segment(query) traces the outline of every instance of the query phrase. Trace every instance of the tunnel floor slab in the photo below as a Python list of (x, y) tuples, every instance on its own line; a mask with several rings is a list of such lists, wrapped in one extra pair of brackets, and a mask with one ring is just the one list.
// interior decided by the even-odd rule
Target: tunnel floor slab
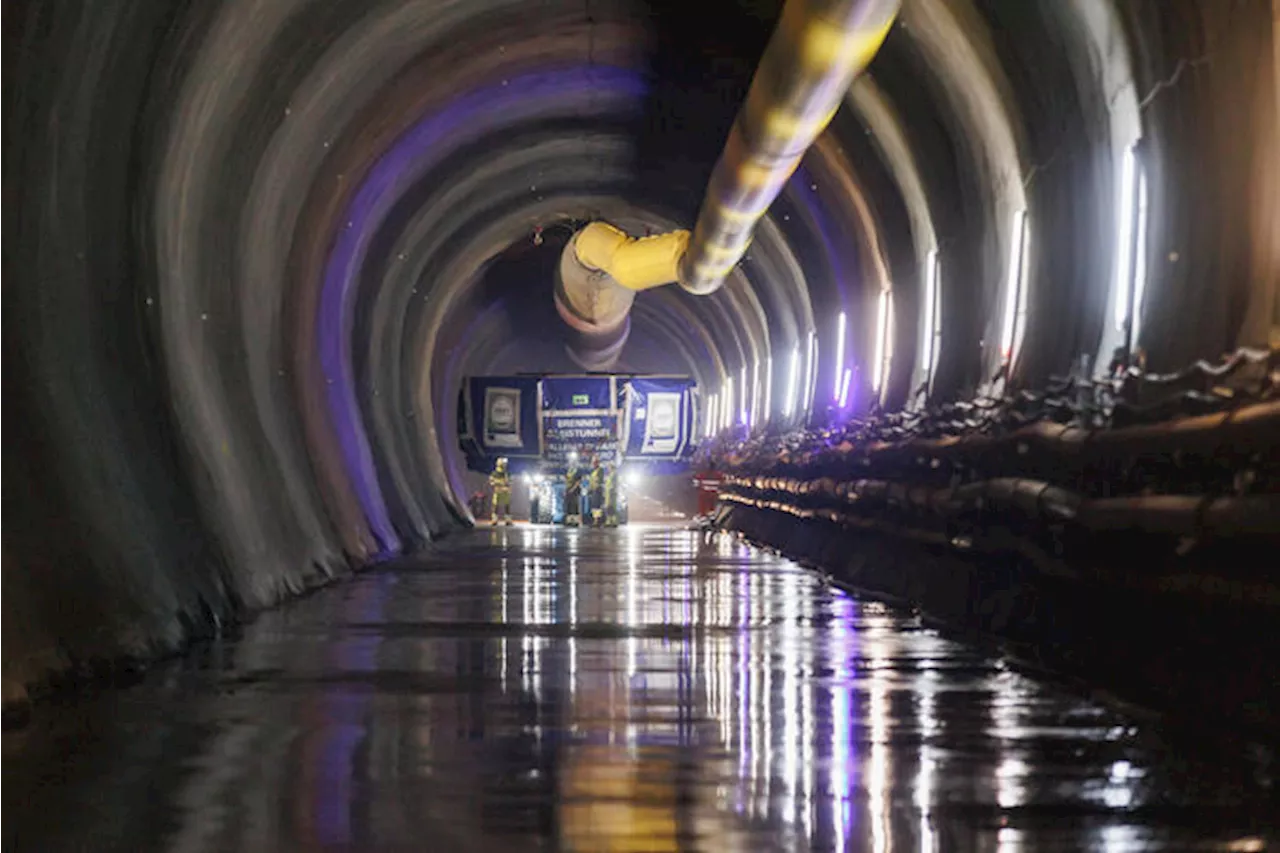
[(1267, 760), (1193, 755), (1163, 740), (1152, 725), (1067, 688), (1020, 674), (989, 653), (936, 633), (910, 613), (853, 597), (809, 571), (725, 534), (665, 526), (574, 530), (522, 526), (471, 531), (419, 556), (371, 571), (262, 615), (237, 634), (153, 669), (141, 684), (41, 706), (28, 727), (3, 738), (6, 850), (835, 850), (1266, 849), (1275, 806)]

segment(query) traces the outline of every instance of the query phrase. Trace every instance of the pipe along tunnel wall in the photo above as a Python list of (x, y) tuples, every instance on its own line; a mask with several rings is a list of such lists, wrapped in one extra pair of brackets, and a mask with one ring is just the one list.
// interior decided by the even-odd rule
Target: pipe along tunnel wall
[[(523, 2), (464, 0), (319, 3), (291, 0), (86, 3), (22, 0), (6, 5), (3, 636), (5, 705), (52, 684), (137, 665), (302, 591), (465, 526), (451, 404), (462, 375), (571, 369), (554, 306), (553, 270), (567, 236), (591, 220), (617, 222), (636, 235), (690, 228), (777, 17), (778, 5), (712, 0), (701, 7), (720, 23), (709, 31), (690, 26), (688, 2)], [(847, 310), (851, 361), (870, 363), (877, 296), (892, 283), (897, 327), (883, 405), (900, 407), (913, 384), (920, 266), (934, 243), (942, 260), (942, 351), (933, 387), (942, 399), (967, 398), (994, 370), (1010, 213), (1023, 204), (1034, 230), (1025, 344), (1015, 372), (1033, 384), (1105, 345), (1121, 132), (1140, 120), (1153, 154), (1151, 313), (1141, 341), (1155, 367), (1168, 368), (1266, 338), (1275, 326), (1275, 84), (1270, 3), (912, 0), (870, 69), (760, 222), (746, 256), (715, 295), (698, 298), (672, 287), (638, 295), (617, 369), (692, 374), (709, 390), (757, 359), (783, 373), (791, 348)], [(816, 387), (832, 387), (826, 357)]]
[[(837, 582), (920, 611), (935, 624), (996, 641), (1016, 659), (1069, 678), (1159, 713), (1176, 726), (1221, 725), (1269, 738), (1276, 729), (1280, 690), (1273, 675), (1280, 648), (1275, 629), (1280, 589), (1267, 577), (1253, 584), (1215, 574), (1223, 564), (1242, 559), (1238, 550), (1227, 547), (1206, 550), (1193, 561), (1175, 557), (1169, 542), (1112, 534), (1064, 557), (1056, 569), (1020, 553), (1016, 540), (971, 553), (947, 544), (920, 545), (891, 528), (875, 530), (822, 519), (803, 519), (787, 509), (761, 507), (732, 500), (723, 502), (716, 524), (830, 575)], [(1264, 587), (1266, 602), (1246, 601)]]
[(918, 608), (939, 623), (998, 639), (1021, 658), (1056, 672), (1071, 674), (1181, 722), (1212, 721), (1264, 735), (1277, 731), (1280, 705), (1280, 586), (1274, 573), (1280, 547), (1279, 457), (1280, 403), (1273, 400), (1211, 414), (1110, 430), (1085, 430), (1041, 421), (1006, 435), (874, 442), (842, 451), (821, 450), (811, 459), (754, 466), (741, 460), (722, 488), (716, 524), (826, 572), (840, 582)]

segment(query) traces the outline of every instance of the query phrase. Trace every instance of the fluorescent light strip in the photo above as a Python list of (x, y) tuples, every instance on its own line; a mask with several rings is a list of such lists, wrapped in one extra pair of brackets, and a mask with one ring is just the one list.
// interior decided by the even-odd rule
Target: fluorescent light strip
[(925, 372), (925, 381), (929, 379), (933, 359), (935, 320), (934, 313), (935, 309), (937, 282), (937, 250), (930, 250), (927, 256), (924, 279), (924, 296), (923, 300), (924, 314), (924, 322), (921, 339), (920, 365)]
[(873, 390), (879, 392), (883, 376), (883, 370), (886, 342), (885, 338), (887, 327), (889, 290), (881, 290), (879, 296), (875, 341), (872, 384)]
[(847, 318), (846, 313), (842, 311), (838, 316), (837, 339), (834, 361), (833, 380), (833, 399), (838, 400), (841, 395), (841, 388), (844, 365)]
[(810, 367), (809, 382), (805, 389), (805, 401), (803, 409), (807, 419), (812, 410), (815, 398), (818, 379), (819, 359), (819, 345), (816, 332), (810, 332), (809, 339), (809, 363)]
[(760, 372), (760, 361), (758, 357), (753, 361), (752, 394), (752, 404), (750, 412), (750, 419), (749, 426), (753, 426), (759, 422), (760, 418), (760, 410), (762, 399), (762, 392)]
[(783, 413), (784, 417), (790, 418), (794, 412), (798, 390), (798, 384), (800, 377), (800, 363), (801, 359), (799, 343), (793, 349), (789, 374), (786, 398), (784, 400), (784, 406)]
[(838, 405), (841, 410), (847, 408), (852, 375), (852, 369), (846, 368), (843, 373), (841, 384), (841, 390), (838, 399)]
[(772, 357), (771, 354), (766, 357), (765, 382), (765, 391), (763, 411), (765, 420), (769, 422), (772, 418), (772, 387), (774, 376)]
[(884, 355), (883, 378), (885, 383), (891, 378), (891, 368), (893, 357), (895, 339), (894, 335), (895, 323), (895, 311), (894, 300), (892, 291), (888, 291), (887, 298), (887, 315), (885, 333), (886, 346)]
[(718, 396), (713, 394), (709, 397), (705, 425), (705, 433), (708, 438), (716, 434), (718, 426), (716, 419)]
[(1114, 312), (1115, 331), (1123, 331), (1129, 312), (1130, 285), (1133, 273), (1133, 235), (1135, 208), (1135, 153), (1132, 146), (1125, 150), (1122, 160), (1119, 193), (1117, 259), (1113, 289), (1115, 295)]
[(929, 386), (930, 392), (941, 350), (941, 274), (940, 263), (935, 262), (934, 269), (933, 299), (934, 303), (932, 313), (933, 327), (931, 333), (933, 341), (931, 358), (927, 365)]
[(800, 402), (800, 411), (803, 418), (809, 407), (810, 391), (812, 385), (814, 369), (814, 363), (813, 340), (814, 334), (811, 330), (806, 336), (805, 345), (805, 361), (804, 380), (800, 390), (801, 397)]
[(1005, 302), (1001, 339), (1001, 356), (1007, 362), (1012, 362), (1014, 354), (1014, 333), (1025, 279), (1024, 270), (1024, 255), (1027, 245), (1027, 235), (1026, 210), (1020, 210), (1015, 213), (1011, 236), (1008, 278), (1006, 283)]
[(1019, 274), (1011, 361), (1016, 358), (1020, 351), (1026, 328), (1028, 263), (1030, 234), (1029, 226), (1025, 216), (1022, 223), (1022, 240), (1019, 261)]
[(730, 377), (725, 380), (723, 395), (722, 418), (722, 428), (726, 429), (733, 426), (735, 410), (734, 407), (734, 392), (733, 379)]
[(747, 367), (745, 363), (741, 366), (740, 375), (741, 401), (739, 405), (739, 423), (745, 426), (748, 422), (748, 410), (749, 397), (748, 392), (750, 387), (747, 381)]
[(1147, 272), (1148, 190), (1145, 175), (1140, 164), (1136, 164), (1138, 172), (1138, 212), (1136, 242), (1136, 254), (1134, 260), (1134, 280), (1133, 293), (1131, 342), (1134, 347), (1138, 346), (1143, 311)]

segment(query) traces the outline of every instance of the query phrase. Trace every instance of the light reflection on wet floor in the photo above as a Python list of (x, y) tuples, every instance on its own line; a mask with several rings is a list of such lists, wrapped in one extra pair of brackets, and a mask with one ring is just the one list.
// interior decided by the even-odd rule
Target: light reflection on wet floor
[(1205, 766), (1163, 747), (1122, 714), (1011, 671), (988, 656), (922, 627), (916, 617), (841, 593), (808, 571), (722, 535), (659, 527), (590, 531), (521, 527), (476, 531), (447, 541), (431, 556), (369, 573), (261, 616), (242, 636), (156, 671), (143, 685), (40, 711), (31, 727), (5, 736), (5, 849), (347, 850), (829, 850), (1262, 849), (1272, 794), (1256, 774), (1231, 761)]

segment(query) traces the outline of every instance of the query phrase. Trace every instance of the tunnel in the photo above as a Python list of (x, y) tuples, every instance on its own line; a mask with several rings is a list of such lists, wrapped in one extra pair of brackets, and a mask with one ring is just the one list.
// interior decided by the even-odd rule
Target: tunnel
[[(738, 480), (709, 529), (638, 528), (594, 541), (576, 533), (477, 527), (455, 405), (468, 376), (592, 370), (690, 376), (700, 390), (700, 435), (724, 457), (757, 437), (814, 436), (837, 425), (1044, 388), (1065, 375), (1101, 380), (1121, 361), (1158, 376), (1242, 352), (1274, 373), (1280, 338), (1280, 6), (1272, 0), (903, 0), (871, 62), (848, 86), (713, 293), (670, 285), (641, 290), (584, 363), (582, 334), (558, 308), (561, 264), (586, 226), (603, 222), (636, 239), (695, 229), (715, 171), (783, 12), (780, 1), (482, 0), (75, 2), (20, 0), (5, 7), (4, 658), (7, 780), (56, 812), (66, 778), (82, 798), (110, 784), (74, 758), (107, 691), (187, 714), (155, 681), (205, 677), (182, 703), (222, 702), (207, 692), (227, 663), (208, 659), (241, 633), (262, 658), (241, 685), (309, 663), (309, 653), (361, 656), (360, 641), (314, 639), (341, 624), (437, 624), (444, 606), (472, 640), (481, 623), (508, 624), (509, 573), (524, 573), (523, 595), (561, 595), (578, 561), (599, 585), (636, 583), (636, 565), (739, 565), (741, 577), (671, 576), (700, 585), (697, 614), (655, 616), (671, 632), (593, 637), (655, 645), (752, 618), (864, 639), (855, 663), (827, 650), (798, 668), (822, 708), (803, 719), (828, 728), (863, 700), (828, 683), (914, 656), (965, 671), (954, 690), (1023, 677), (909, 614), (927, 592), (894, 587), (891, 605), (828, 590), (817, 571), (852, 558), (917, 565), (916, 550), (802, 533), (745, 506), (770, 489)], [(1011, 849), (1189, 843), (1203, 829), (1231, 849), (1265, 849), (1269, 765), (1240, 771), (1231, 805), (1209, 806), (1165, 776), (1167, 745), (1130, 744), (1127, 711), (1061, 699), (1056, 686), (1024, 725), (1098, 726), (1124, 740), (1125, 755), (1082, 740), (1085, 764), (1134, 769), (1150, 760), (1152, 785), (1195, 815), (1182, 824), (1157, 805), (1135, 805), (1142, 835), (1120, 837), (1099, 797), (1001, 801), (992, 791), (955, 793), (975, 810), (941, 810), (940, 824), (860, 823), (813, 792), (835, 777), (773, 779), (791, 800), (780, 849), (860, 849), (897, 828), (899, 844)], [(1261, 515), (1226, 558), (1248, 567), (1249, 605), (1275, 607), (1276, 420), (1269, 408), (1252, 438)], [(258, 820), (244, 835), (164, 836), (183, 850), (373, 844), (375, 818), (345, 811), (330, 840), (275, 834)], [(194, 748), (204, 729), (174, 720), (170, 731), (115, 750), (123, 771), (180, 772), (157, 754)], [(83, 824), (102, 832), (116, 814), (138, 850), (157, 816), (139, 810), (134, 779), (129, 803), (98, 801)], [(85, 837), (34, 817), (5, 832), (14, 849), (80, 849)], [(837, 735), (789, 731), (785, 744), (829, 744), (789, 760), (832, 765)], [(487, 595), (466, 596), (469, 560), (501, 590), (502, 618)], [(729, 847), (730, 829), (688, 829), (685, 849)], [(352, 716), (368, 687), (298, 714)], [(969, 612), (957, 583), (929, 580), (945, 613)], [(153, 728), (159, 716), (113, 702), (108, 722)], [(1255, 695), (1245, 717), (1274, 735), (1274, 711)], [(769, 805), (737, 849), (762, 849)], [(1049, 824), (1064, 809), (1081, 818), (1080, 836)], [(526, 643), (561, 651), (564, 638), (549, 628)], [(761, 616), (740, 609), (762, 572)], [(1034, 759), (1075, 780), (1051, 745)], [(457, 726), (501, 723), (459, 705)], [(715, 703), (735, 703), (733, 681), (715, 684)], [(1203, 770), (1226, 787), (1226, 758)], [(1095, 637), (1055, 633), (1054, 648)], [(979, 725), (958, 708), (955, 729)]]

